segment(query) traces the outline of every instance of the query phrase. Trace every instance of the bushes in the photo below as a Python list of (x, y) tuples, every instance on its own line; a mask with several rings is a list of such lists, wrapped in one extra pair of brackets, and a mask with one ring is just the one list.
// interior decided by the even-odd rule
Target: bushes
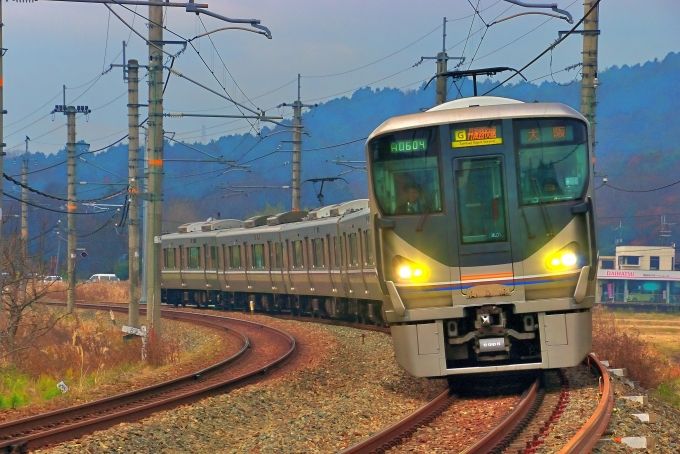
[(639, 382), (645, 388), (655, 388), (672, 377), (672, 371), (669, 361), (647, 343), (641, 336), (640, 332), (634, 328), (623, 330), (617, 324), (615, 314), (599, 306), (593, 309), (593, 350), (599, 358), (609, 360), (615, 367), (626, 368), (631, 378)]

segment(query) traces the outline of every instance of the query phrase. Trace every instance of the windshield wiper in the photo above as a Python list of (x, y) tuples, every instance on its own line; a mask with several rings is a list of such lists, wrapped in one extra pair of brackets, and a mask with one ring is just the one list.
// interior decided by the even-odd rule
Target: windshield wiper
[(423, 229), (426, 220), (430, 212), (430, 210), (433, 200), (434, 202), (435, 195), (434, 191), (432, 192), (431, 192), (427, 202), (423, 213), (418, 223), (415, 231), (420, 233)]
[(541, 201), (542, 196), (538, 182), (536, 178), (530, 178), (534, 186), (535, 191), (537, 195), (537, 202), (536, 204), (540, 206), (542, 216), (544, 223), (547, 230), (547, 236), (554, 237), (553, 228), (544, 202)]

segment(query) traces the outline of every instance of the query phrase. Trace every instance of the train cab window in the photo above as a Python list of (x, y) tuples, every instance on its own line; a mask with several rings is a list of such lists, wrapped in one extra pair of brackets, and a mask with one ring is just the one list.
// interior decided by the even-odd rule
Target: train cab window
[(253, 269), (264, 269), (265, 267), (264, 244), (252, 244), (251, 247), (252, 262), (251, 265)]
[(293, 268), (304, 268), (303, 248), (301, 239), (297, 241), (293, 241), (293, 246), (292, 250), (293, 258)]
[(456, 159), (455, 181), (458, 204), (461, 240), (462, 244), (470, 244), (507, 241), (505, 198), (504, 187), (502, 172), (502, 162), (500, 157), (484, 158)]
[(550, 203), (581, 199), (586, 188), (588, 172), (587, 139), (587, 132), (585, 124), (573, 119), (536, 118), (536, 119), (514, 120), (515, 144), (518, 157), (519, 187), (521, 194), (520, 200), (523, 205)]
[(189, 247), (187, 252), (188, 252), (187, 268), (196, 269), (200, 268), (200, 247)]
[(238, 269), (241, 268), (241, 261), (240, 246), (236, 245), (229, 247), (230, 257), (230, 268), (234, 269)]
[(365, 265), (370, 266), (374, 265), (373, 245), (371, 239), (371, 231), (366, 229), (363, 233), (364, 257), (365, 261)]
[(349, 266), (358, 266), (358, 256), (357, 237), (357, 233), (352, 233), (348, 235), (349, 251)]
[(325, 268), (324, 251), (324, 246), (322, 238), (317, 238), (312, 240), (313, 258), (313, 264), (314, 268)]
[(176, 268), (176, 248), (168, 248), (164, 249), (164, 268), (172, 269)]
[(342, 252), (341, 241), (340, 237), (336, 236), (333, 237), (334, 253), (334, 263), (336, 268), (340, 268), (342, 265)]
[(437, 127), (431, 127), (399, 132), (375, 138), (369, 144), (370, 167), (373, 178), (373, 188), (380, 210), (387, 215), (402, 215), (438, 212), (442, 210), (440, 178), (440, 148)]

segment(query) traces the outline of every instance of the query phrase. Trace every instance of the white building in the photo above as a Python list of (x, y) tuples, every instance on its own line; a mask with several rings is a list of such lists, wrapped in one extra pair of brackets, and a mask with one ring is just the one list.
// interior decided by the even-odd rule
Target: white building
[(600, 256), (598, 275), (598, 302), (644, 302), (667, 303), (680, 303), (680, 271), (675, 271), (675, 245), (669, 246), (616, 246), (616, 256)]

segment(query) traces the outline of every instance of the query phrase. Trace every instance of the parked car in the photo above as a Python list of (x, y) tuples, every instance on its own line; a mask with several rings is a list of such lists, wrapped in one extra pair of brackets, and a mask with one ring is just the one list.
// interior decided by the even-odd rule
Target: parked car
[(60, 282), (64, 279), (61, 278), (61, 276), (44, 276), (43, 278), (43, 282), (46, 283)]
[(89, 278), (86, 282), (90, 283), (91, 282), (116, 282), (121, 280), (114, 274), (95, 274)]

